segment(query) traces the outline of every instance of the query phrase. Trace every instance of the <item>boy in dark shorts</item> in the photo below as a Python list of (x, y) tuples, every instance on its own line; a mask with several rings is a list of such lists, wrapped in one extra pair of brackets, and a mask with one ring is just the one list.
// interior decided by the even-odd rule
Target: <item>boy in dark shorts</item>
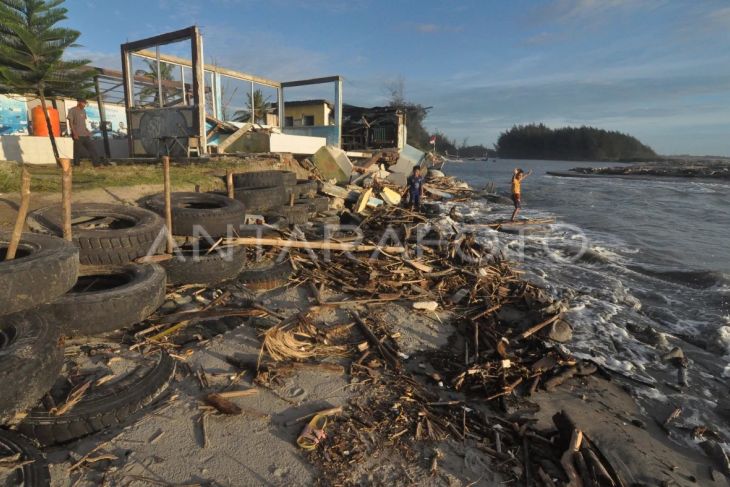
[(523, 179), (533, 173), (531, 169), (527, 174), (520, 168), (516, 168), (513, 172), (511, 183), (512, 200), (515, 208), (512, 214), (511, 221), (514, 221), (521, 208), (521, 183)]

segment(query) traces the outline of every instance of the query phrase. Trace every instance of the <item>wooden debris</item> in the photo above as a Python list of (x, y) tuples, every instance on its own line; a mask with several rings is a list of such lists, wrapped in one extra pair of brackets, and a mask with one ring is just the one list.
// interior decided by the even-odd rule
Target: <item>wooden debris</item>
[(61, 406), (51, 409), (50, 413), (55, 416), (59, 416), (64, 414), (71, 410), (83, 397), (86, 392), (91, 385), (92, 381), (87, 381), (72, 389), (65, 401)]
[(220, 392), (216, 394), (219, 398), (228, 399), (242, 397), (247, 397), (259, 394), (258, 393), (258, 390), (254, 388), (250, 388), (250, 389), (231, 391)]
[(209, 393), (204, 398), (205, 402), (216, 409), (220, 413), (228, 415), (240, 415), (242, 412), (241, 408), (219, 393)]
[(18, 246), (22, 235), (22, 231), (25, 223), (30, 201), (30, 190), (31, 178), (30, 173), (24, 164), (21, 171), (20, 203), (15, 223), (5, 255), (5, 260), (11, 260), (15, 258)]

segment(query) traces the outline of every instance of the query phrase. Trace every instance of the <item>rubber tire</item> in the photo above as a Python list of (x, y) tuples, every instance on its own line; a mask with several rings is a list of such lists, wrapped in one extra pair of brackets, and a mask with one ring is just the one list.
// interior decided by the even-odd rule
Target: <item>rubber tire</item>
[(289, 198), (288, 193), (283, 186), (275, 186), (273, 187), (243, 188), (235, 188), (235, 198), (244, 204), (248, 212), (264, 211), (273, 208), (281, 206), (287, 203)]
[(103, 393), (84, 397), (69, 411), (63, 415), (55, 416), (41, 408), (32, 410), (18, 428), (22, 433), (38, 442), (43, 447), (68, 442), (124, 423), (129, 417), (138, 412), (161, 395), (168, 386), (175, 373), (175, 361), (165, 352), (161, 352), (157, 364), (141, 377), (131, 373), (115, 383), (101, 386)]
[(124, 275), (128, 281), (112, 288), (86, 292), (68, 292), (53, 302), (38, 310), (46, 316), (60, 328), (62, 334), (66, 336), (91, 336), (114, 331), (141, 322), (155, 312), (165, 302), (166, 278), (165, 270), (157, 264), (144, 265), (128, 264), (123, 266), (92, 266), (82, 267), (79, 273), (79, 277), (96, 276)]
[(71, 289), (76, 282), (79, 264), (79, 251), (72, 243), (52, 236), (28, 233), (22, 234), (18, 251), (29, 254), (24, 256), (20, 253), (16, 254), (16, 259), (8, 261), (4, 260), (6, 249), (12, 235), (8, 232), (0, 232), (0, 246), (5, 249), (0, 254), (0, 314), (8, 314), (27, 309), (49, 302)]
[[(200, 235), (193, 230), (200, 226), (210, 237), (220, 237), (227, 236), (229, 225), (236, 229), (245, 222), (246, 206), (241, 202), (220, 194), (188, 192), (176, 192), (171, 194), (173, 235), (185, 236)], [(164, 194), (154, 194), (138, 200), (141, 205), (162, 216), (165, 210)], [(185, 206), (191, 203), (197, 203), (219, 206), (214, 208), (189, 208)]]
[(233, 174), (233, 183), (235, 188), (256, 188), (280, 186), (293, 186), (297, 183), (296, 174), (290, 171), (270, 170), (265, 171), (258, 171), (238, 173)]
[(292, 191), (295, 199), (299, 199), (308, 198), (316, 196), (318, 189), (318, 185), (317, 181), (309, 180), (301, 180), (297, 181), (296, 185), (292, 187)]
[(271, 290), (285, 285), (288, 283), (293, 271), (290, 261), (287, 259), (282, 262), (276, 263), (266, 263), (262, 266), (258, 267), (250, 267), (244, 270), (238, 277), (238, 281), (251, 290)]
[[(192, 255), (182, 257), (176, 252), (171, 260), (163, 261), (161, 264), (167, 274), (168, 284), (175, 285), (192, 284), (213, 285), (236, 278), (243, 268), (245, 257), (245, 248), (241, 246), (232, 246), (221, 250), (214, 249), (210, 254), (206, 254), (207, 246), (202, 246), (196, 258)], [(228, 254), (229, 249), (231, 253), (229, 259)]]
[(325, 196), (314, 196), (316, 197), (306, 198), (300, 199), (295, 201), (295, 204), (307, 204), (309, 208), (309, 212), (314, 213), (319, 213), (327, 211), (329, 208), (329, 198)]
[[(72, 206), (72, 218), (88, 216), (109, 216), (131, 220), (135, 223), (133, 227), (118, 229), (73, 229), (73, 241), (80, 250), (79, 257), (81, 265), (102, 265), (123, 264), (150, 253), (155, 254), (161, 249), (157, 248), (150, 252), (152, 246), (163, 229), (165, 223), (160, 216), (151, 211), (141, 208), (114, 204), (86, 203)], [(60, 207), (54, 206), (37, 209), (29, 215), (29, 226), (35, 231), (62, 236), (62, 216)]]
[(36, 448), (30, 440), (14, 432), (0, 429), (0, 458), (20, 453), (20, 461), (33, 461), (15, 470), (15, 485), (21, 485), (25, 487), (45, 487), (51, 485), (51, 477), (47, 461), (43, 453)]
[(63, 365), (63, 345), (58, 327), (51, 320), (35, 311), (26, 311), (19, 313), (0, 317), (0, 382), (2, 389), (0, 396), (0, 424), (5, 424), (13, 418), (16, 412), (22, 412), (36, 405), (39, 399), (51, 389)]
[(273, 210), (266, 217), (268, 223), (271, 218), (272, 222), (275, 217), (283, 217), (288, 225), (302, 225), (308, 222), (309, 204), (296, 204), (293, 206), (282, 206)]

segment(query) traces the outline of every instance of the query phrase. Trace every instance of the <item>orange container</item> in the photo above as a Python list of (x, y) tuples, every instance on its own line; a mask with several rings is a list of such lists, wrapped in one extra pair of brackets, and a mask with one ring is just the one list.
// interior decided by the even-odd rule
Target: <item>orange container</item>
[[(32, 119), (33, 135), (38, 136), (48, 136), (48, 127), (44, 116), (42, 107), (39, 105), (32, 108)], [(60, 136), (60, 123), (58, 110), (52, 107), (48, 107), (47, 110), (51, 124), (53, 135), (57, 137)]]

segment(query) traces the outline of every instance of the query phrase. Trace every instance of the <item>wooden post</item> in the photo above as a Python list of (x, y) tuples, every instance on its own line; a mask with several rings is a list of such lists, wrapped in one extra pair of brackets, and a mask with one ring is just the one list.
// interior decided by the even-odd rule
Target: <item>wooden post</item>
[(228, 196), (228, 197), (232, 199), (235, 197), (235, 193), (233, 181), (233, 170), (231, 169), (227, 169), (226, 172), (226, 185)]
[(172, 231), (172, 220), (171, 197), (170, 166), (170, 160), (169, 156), (162, 156), (164, 183), (165, 218), (167, 238), (166, 252), (170, 255), (174, 249), (174, 241)]
[(24, 165), (21, 172), (20, 204), (15, 224), (5, 257), (5, 260), (11, 260), (15, 258), (18, 246), (20, 241), (28, 210), (30, 198), (30, 189), (31, 177), (29, 172)]
[(72, 240), (71, 214), (72, 182), (72, 168), (71, 159), (67, 158), (58, 158), (62, 171), (62, 198), (63, 232), (63, 238), (68, 241)]

